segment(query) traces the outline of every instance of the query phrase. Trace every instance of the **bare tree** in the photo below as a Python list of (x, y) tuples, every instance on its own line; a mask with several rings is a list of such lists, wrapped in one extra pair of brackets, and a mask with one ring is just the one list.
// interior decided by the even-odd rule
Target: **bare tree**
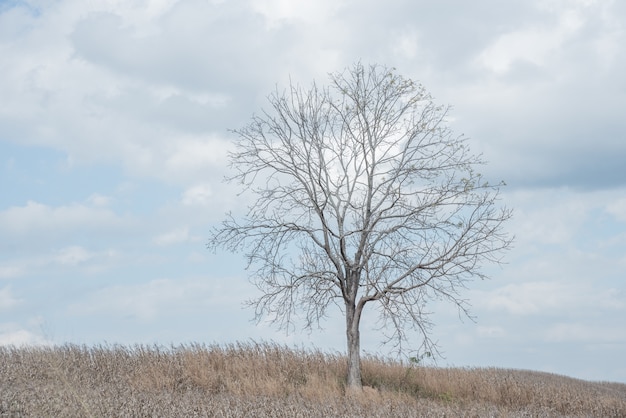
[(499, 185), (489, 185), (475, 169), (483, 163), (479, 156), (471, 154), (463, 137), (453, 135), (446, 123), (447, 108), (436, 106), (424, 87), (395, 73), (391, 68), (358, 64), (330, 76), (330, 86), (321, 88), (314, 83), (308, 90), (292, 84), (288, 90), (269, 95), (270, 109), (254, 117), (246, 127), (234, 131), (238, 137), (235, 151), (230, 154), (230, 162), (236, 173), (227, 180), (238, 183), (256, 198), (245, 216), (238, 218), (231, 215), (213, 232), (207, 247), (244, 251), (253, 282), (263, 294), (253, 302), (257, 319), (265, 317), (283, 327), (289, 327), (295, 313), (303, 311), (307, 328), (319, 323), (333, 303), (345, 313), (348, 356), (347, 387), (361, 388), (360, 321), (365, 306), (376, 303), (382, 329), (392, 330), (385, 336), (399, 344), (406, 340), (408, 330), (422, 332), (425, 350), (435, 349), (429, 336), (431, 325), (425, 306), (432, 299), (447, 299), (467, 314), (467, 307), (459, 292), (471, 278), (485, 278), (480, 266), (487, 262), (500, 262), (500, 255), (512, 242), (502, 228), (511, 211), (498, 205)]

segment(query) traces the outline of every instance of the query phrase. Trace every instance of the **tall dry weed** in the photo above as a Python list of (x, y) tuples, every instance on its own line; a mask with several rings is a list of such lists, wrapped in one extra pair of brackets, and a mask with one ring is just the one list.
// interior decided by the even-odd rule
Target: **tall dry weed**
[(551, 374), (517, 370), (419, 367), (390, 359), (367, 356), (363, 359), (364, 391), (356, 393), (345, 393), (346, 358), (340, 354), (288, 348), (274, 344), (252, 342), (208, 346), (196, 344), (173, 347), (149, 346), (87, 346), (68, 345), (57, 347), (0, 347), (0, 417), (40, 416), (89, 417), (123, 416), (254, 417), (358, 417), (497, 416), (506, 417), (537, 416), (626, 417), (626, 385), (615, 383), (594, 383)]

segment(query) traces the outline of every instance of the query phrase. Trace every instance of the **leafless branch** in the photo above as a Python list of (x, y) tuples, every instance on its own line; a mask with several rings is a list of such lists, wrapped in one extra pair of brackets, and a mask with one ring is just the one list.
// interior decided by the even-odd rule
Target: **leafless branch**
[(476, 170), (484, 162), (470, 151), (466, 138), (454, 135), (446, 124), (448, 108), (437, 106), (423, 87), (385, 67), (357, 65), (341, 73), (332, 74), (328, 88), (291, 86), (284, 92), (275, 91), (269, 98), (270, 107), (244, 127), (234, 131), (238, 138), (236, 150), (229, 155), (234, 175), (228, 179), (256, 197), (242, 220), (230, 216), (213, 233), (208, 247), (244, 251), (252, 279), (263, 295), (251, 303), (258, 318), (266, 317), (283, 327), (289, 327), (295, 313), (303, 312), (307, 328), (324, 318), (329, 304), (339, 304), (346, 314), (349, 345), (352, 331), (358, 340), (358, 322), (365, 305), (377, 302), (382, 323), (391, 329), (391, 337), (400, 347), (409, 328), (420, 332), (429, 351), (436, 351), (430, 338), (431, 324), (426, 306), (429, 300), (442, 299), (452, 302), (465, 314), (470, 315), (460, 292), (470, 279), (486, 277), (480, 268), (486, 263), (500, 262), (502, 253), (512, 241), (502, 228), (511, 215), (511, 211), (499, 205), (499, 185), (488, 184)]

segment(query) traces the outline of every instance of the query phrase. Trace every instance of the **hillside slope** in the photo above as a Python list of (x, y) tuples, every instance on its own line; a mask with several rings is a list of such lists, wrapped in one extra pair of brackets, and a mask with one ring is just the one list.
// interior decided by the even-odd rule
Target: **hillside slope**
[(626, 384), (589, 382), (551, 374), (527, 371), (481, 368), (464, 369), (412, 366), (391, 360), (369, 357), (363, 358), (363, 377), (366, 387), (362, 394), (346, 396), (344, 387), (345, 359), (342, 355), (289, 349), (275, 345), (250, 343), (221, 346), (190, 345), (170, 348), (139, 346), (103, 346), (91, 347), (70, 345), (55, 347), (0, 348), (0, 417), (38, 416), (95, 417), (117, 416), (202, 417), (426, 417), (434, 416), (511, 417), (539, 416), (544, 417), (626, 417)]

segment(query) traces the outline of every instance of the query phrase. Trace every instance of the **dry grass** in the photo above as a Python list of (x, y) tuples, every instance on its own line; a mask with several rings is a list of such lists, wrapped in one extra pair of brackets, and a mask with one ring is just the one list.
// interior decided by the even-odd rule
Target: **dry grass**
[(250, 343), (221, 346), (194, 345), (168, 348), (139, 346), (106, 346), (90, 347), (70, 345), (58, 347), (0, 348), (0, 417), (38, 416), (89, 417), (127, 416), (134, 417), (488, 417), (626, 417), (626, 385), (614, 383), (593, 383), (545, 373), (496, 369), (472, 369), (417, 367), (369, 356), (363, 360), (363, 380), (366, 387), (362, 393), (346, 393), (344, 383), (346, 361), (342, 355), (289, 349), (275, 345)]

